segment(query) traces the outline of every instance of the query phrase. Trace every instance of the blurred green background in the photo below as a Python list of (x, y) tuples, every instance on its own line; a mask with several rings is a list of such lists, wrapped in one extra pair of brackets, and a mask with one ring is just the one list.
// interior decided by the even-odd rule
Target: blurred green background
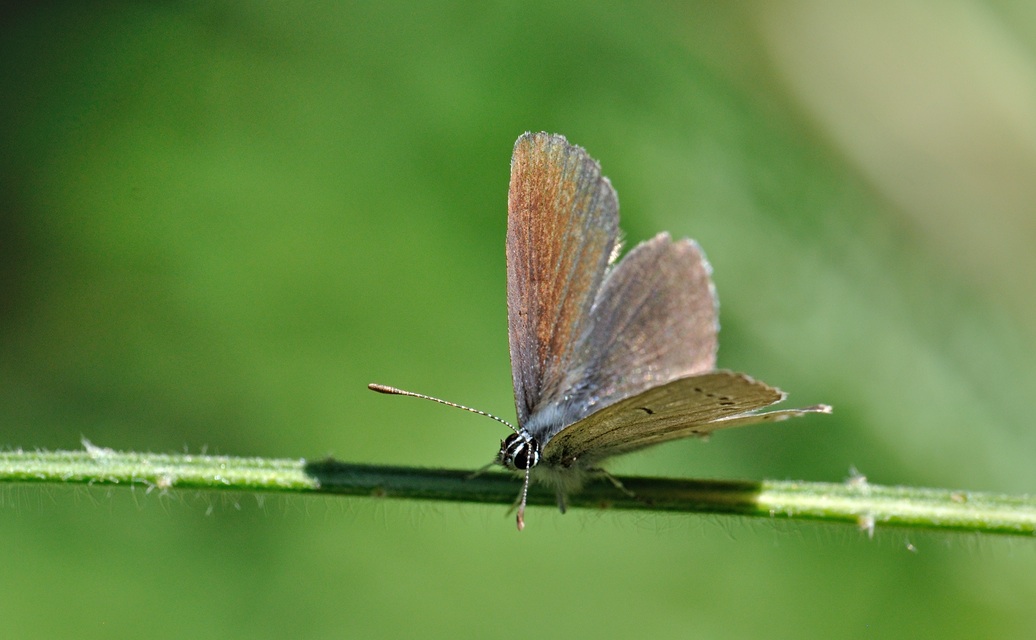
[[(657, 448), (616, 462), (616, 473), (696, 477), (841, 481), (854, 465), (872, 481), (1026, 494), (1036, 486), (1031, 408), (1036, 385), (1036, 4), (1007, 1), (835, 3), (818, 1), (754, 3), (182, 3), (5, 5), (0, 24), (0, 447), (78, 449), (81, 439), (122, 450), (207, 452), (476, 469), (492, 457), (504, 432), (497, 424), (432, 405), (370, 394), (365, 383), (377, 380), (513, 416), (506, 330), (503, 245), (510, 152), (516, 136), (529, 129), (563, 133), (597, 158), (619, 192), (626, 236), (632, 244), (663, 230), (700, 240), (713, 265), (722, 307), (720, 366), (746, 371), (791, 392), (790, 404), (833, 403), (836, 413)], [(112, 489), (0, 488), (0, 623), (4, 637), (493, 637), (1030, 638), (1036, 621), (1036, 541), (878, 530), (873, 540), (851, 527), (650, 514), (531, 511), (522, 535), (501, 507), (335, 498), (313, 499)]]

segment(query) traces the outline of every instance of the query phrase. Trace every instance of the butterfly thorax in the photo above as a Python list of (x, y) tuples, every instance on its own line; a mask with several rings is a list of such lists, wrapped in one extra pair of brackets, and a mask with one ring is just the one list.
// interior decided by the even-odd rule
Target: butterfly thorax
[(544, 458), (539, 440), (524, 429), (519, 432), (509, 435), (502, 443), (495, 462), (512, 471), (516, 471), (525, 474), (527, 484), (530, 477), (536, 482), (541, 482), (555, 489), (560, 509), (565, 512), (566, 496), (577, 491), (582, 487), (586, 470), (581, 467), (569, 464), (560, 464), (556, 461)]
[(533, 409), (526, 420), (520, 424), (520, 430), (539, 443), (541, 447), (546, 445), (554, 436), (567, 427), (590, 413), (590, 403), (580, 395), (573, 393), (567, 393), (561, 400), (543, 404)]

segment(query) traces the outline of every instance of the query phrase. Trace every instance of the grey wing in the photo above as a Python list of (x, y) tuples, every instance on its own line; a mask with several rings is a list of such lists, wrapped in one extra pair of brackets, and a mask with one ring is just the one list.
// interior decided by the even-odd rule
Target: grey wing
[(823, 404), (805, 408), (756, 413), (760, 410), (785, 398), (781, 391), (745, 375), (727, 371), (715, 371), (672, 381), (606, 407), (563, 429), (543, 446), (543, 457), (551, 465), (590, 467), (605, 458), (668, 441), (693, 436), (703, 436), (720, 429), (781, 420), (811, 413), (829, 413), (831, 408)]
[(518, 423), (523, 426), (532, 412), (545, 405), (557, 403), (564, 390), (565, 375), (573, 366), (580, 337), (587, 333), (592, 306), (618, 238), (618, 206), (616, 194), (597, 163), (582, 148), (569, 144), (563, 136), (528, 132), (517, 140), (512, 158), (506, 248), (509, 339)]
[(576, 420), (612, 403), (674, 380), (711, 371), (715, 367), (718, 328), (716, 295), (710, 276), (711, 269), (698, 245), (690, 239), (674, 241), (664, 232), (650, 240), (639, 244), (609, 272), (593, 306), (590, 331), (580, 343), (579, 362), (565, 386), (569, 391), (569, 415)]

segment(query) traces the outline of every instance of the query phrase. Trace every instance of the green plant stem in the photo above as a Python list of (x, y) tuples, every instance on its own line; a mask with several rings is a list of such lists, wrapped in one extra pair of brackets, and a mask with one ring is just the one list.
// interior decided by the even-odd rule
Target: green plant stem
[[(138, 486), (165, 491), (181, 489), (349, 495), (504, 504), (513, 504), (521, 483), (509, 473), (486, 473), (473, 478), (468, 471), (352, 464), (332, 460), (314, 461), (180, 454), (151, 454), (115, 451), (87, 444), (83, 451), (28, 452), (20, 451), (0, 453), (0, 483), (72, 484)], [(852, 523), (872, 532), (875, 527), (889, 526), (1032, 536), (1036, 533), (1036, 498), (975, 492), (873, 485), (858, 477), (843, 483), (780, 481), (727, 481), (624, 477), (618, 479), (629, 493), (620, 492), (609, 479), (594, 480), (567, 501), (570, 508), (602, 508), (725, 514), (770, 518)], [(548, 489), (533, 486), (528, 497), (529, 505), (555, 505), (556, 498)]]

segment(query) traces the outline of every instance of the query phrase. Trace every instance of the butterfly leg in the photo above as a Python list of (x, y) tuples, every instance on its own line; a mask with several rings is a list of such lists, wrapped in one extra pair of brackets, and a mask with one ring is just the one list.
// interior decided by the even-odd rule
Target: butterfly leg
[(567, 505), (566, 504), (566, 496), (564, 492), (559, 489), (556, 493), (557, 504), (560, 512), (563, 514), (566, 512)]
[(605, 478), (617, 489), (627, 496), (637, 500), (641, 500), (635, 493), (625, 487), (620, 480), (602, 468), (595, 468), (589, 470), (590, 473), (602, 475)]
[(497, 464), (496, 460), (495, 460), (481, 467), (464, 478), (467, 480), (471, 480), (476, 478), (483, 474)]

